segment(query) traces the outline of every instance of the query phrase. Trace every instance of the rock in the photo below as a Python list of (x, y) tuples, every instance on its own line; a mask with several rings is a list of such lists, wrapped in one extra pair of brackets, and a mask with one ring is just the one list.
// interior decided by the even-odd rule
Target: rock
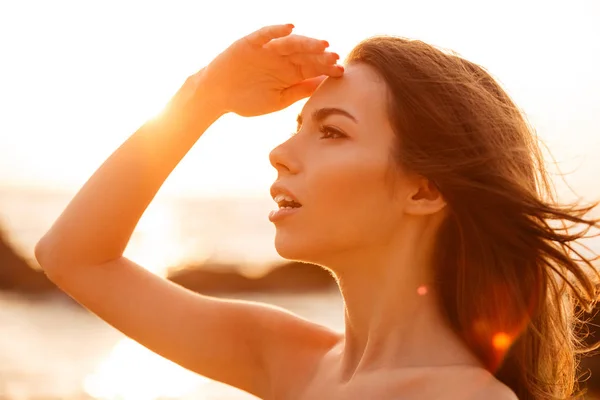
[[(207, 264), (179, 269), (169, 274), (168, 279), (198, 293), (222, 294), (251, 291), (260, 292), (276, 292), (297, 293), (327, 289), (335, 287), (335, 281), (329, 272), (320, 267), (311, 264), (296, 262), (290, 262), (276, 265), (265, 274), (258, 277), (247, 277), (235, 265)], [(0, 229), (0, 290), (11, 291), (26, 294), (47, 294), (60, 292), (54, 284), (47, 278), (45, 274), (16, 251), (10, 243), (5, 232)]]
[(178, 270), (168, 275), (168, 279), (182, 286), (199, 293), (208, 294), (223, 294), (237, 292), (273, 292), (300, 293), (333, 288), (336, 284), (334, 279), (329, 272), (318, 266), (310, 264), (297, 262), (289, 262), (276, 266), (263, 276), (255, 278), (248, 277), (240, 274), (234, 266), (221, 266), (217, 267), (209, 265), (196, 266)]
[(33, 268), (28, 261), (16, 252), (10, 244), (4, 231), (0, 230), (0, 290), (31, 294), (46, 294), (57, 291), (56, 287), (46, 276), (41, 270)]

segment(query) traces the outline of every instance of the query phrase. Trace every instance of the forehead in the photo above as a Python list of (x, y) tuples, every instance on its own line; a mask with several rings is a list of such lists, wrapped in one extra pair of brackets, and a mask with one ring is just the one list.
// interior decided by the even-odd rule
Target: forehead
[(352, 64), (345, 67), (344, 75), (339, 78), (328, 78), (324, 81), (310, 98), (304, 107), (303, 114), (308, 113), (320, 108), (331, 107), (341, 108), (349, 112), (356, 117), (358, 123), (365, 122), (373, 123), (377, 120), (387, 120), (386, 108), (387, 104), (387, 89), (384, 82), (370, 66), (363, 64)]

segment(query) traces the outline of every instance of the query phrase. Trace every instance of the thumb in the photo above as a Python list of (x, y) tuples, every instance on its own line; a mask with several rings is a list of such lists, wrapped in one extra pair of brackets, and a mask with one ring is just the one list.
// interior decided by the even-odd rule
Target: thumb
[(282, 93), (281, 98), (282, 104), (282, 108), (288, 107), (290, 105), (304, 98), (311, 96), (317, 88), (317, 87), (328, 77), (324, 75), (313, 78), (305, 80), (286, 89)]

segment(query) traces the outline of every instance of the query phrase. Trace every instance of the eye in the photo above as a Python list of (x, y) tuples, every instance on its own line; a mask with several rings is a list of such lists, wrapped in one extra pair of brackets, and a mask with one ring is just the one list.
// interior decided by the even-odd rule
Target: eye
[[(343, 132), (338, 129), (328, 125), (321, 125), (319, 129), (322, 134), (321, 139), (334, 139), (346, 137), (346, 136)], [(337, 137), (333, 137), (336, 136), (337, 134)]]

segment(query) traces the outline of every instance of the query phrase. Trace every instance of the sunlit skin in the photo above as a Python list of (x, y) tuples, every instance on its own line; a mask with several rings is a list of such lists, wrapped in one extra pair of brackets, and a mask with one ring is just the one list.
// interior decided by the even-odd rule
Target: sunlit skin
[(343, 78), (326, 80), (305, 105), (299, 118), (298, 132), (272, 151), (270, 159), (278, 174), (277, 182), (293, 193), (302, 205), (297, 212), (276, 223), (275, 247), (282, 257), (315, 263), (330, 268), (339, 280), (346, 307), (346, 329), (337, 346), (324, 359), (326, 366), (320, 379), (343, 384), (373, 370), (402, 374), (402, 368), (424, 368), (435, 374), (439, 368), (481, 368), (478, 362), (447, 327), (435, 304), (435, 293), (424, 288), (430, 283), (430, 262), (436, 230), (444, 217), (445, 203), (440, 194), (423, 178), (406, 173), (391, 162), (389, 155), (394, 137), (386, 112), (386, 85), (367, 65), (348, 65)]
[[(430, 259), (434, 247), (433, 238), (446, 210), (445, 201), (427, 180), (396, 168), (387, 157), (394, 137), (385, 112), (386, 87), (367, 66), (349, 65), (346, 72), (336, 63), (338, 56), (326, 51), (327, 42), (291, 34), (291, 25), (273, 25), (259, 30), (235, 42), (204, 68), (187, 80), (160, 117), (150, 121), (129, 137), (94, 173), (36, 247), (35, 256), (49, 278), (73, 298), (120, 331), (160, 355), (192, 371), (246, 391), (264, 399), (457, 399), (514, 400), (514, 395), (485, 371), (446, 325), (435, 304), (435, 294), (430, 283)], [(283, 257), (317, 263), (331, 269), (338, 277), (346, 308), (346, 328), (343, 335), (283, 310), (263, 304), (215, 298), (196, 294), (153, 274), (125, 257), (123, 253), (141, 216), (170, 173), (211, 124), (228, 112), (250, 117), (275, 112), (312, 95), (301, 113), (299, 132), (271, 153), (271, 161), (278, 173), (277, 183), (294, 193), (303, 206), (287, 218), (276, 221), (276, 249)], [(319, 126), (335, 127), (343, 136), (324, 140)], [(331, 113), (332, 108), (343, 110), (346, 116)]]

